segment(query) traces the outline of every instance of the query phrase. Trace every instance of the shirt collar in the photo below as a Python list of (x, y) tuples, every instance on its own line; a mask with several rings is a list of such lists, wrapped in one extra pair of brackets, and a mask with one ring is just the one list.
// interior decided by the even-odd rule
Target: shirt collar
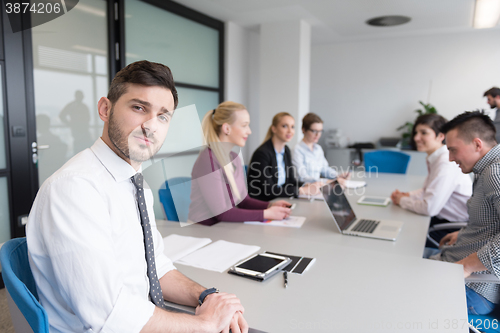
[(91, 149), (96, 156), (103, 165), (113, 177), (117, 182), (121, 182), (127, 179), (129, 179), (137, 173), (142, 172), (142, 165), (138, 171), (137, 171), (129, 164), (124, 160), (117, 155), (100, 137), (90, 149)]
[(310, 152), (314, 152), (316, 149), (316, 144), (313, 144), (313, 150), (311, 151), (308, 145), (307, 145), (302, 139), (299, 143), (302, 147), (303, 148)]
[(446, 152), (447, 152), (447, 147), (448, 146), (444, 145), (443, 146), (439, 148), (434, 152), (431, 155), (427, 156), (427, 161), (431, 164), (433, 164), (439, 157), (440, 156)]
[(473, 168), (473, 172), (476, 174), (479, 174), (483, 172), (486, 167), (487, 167), (497, 160), (500, 156), (500, 145), (498, 144), (492, 148), (487, 154), (477, 162), (476, 163)]
[(285, 147), (283, 147), (283, 149), (279, 152), (275, 150), (277, 149), (274, 149), (276, 154), (279, 154), (284, 155), (285, 149)]

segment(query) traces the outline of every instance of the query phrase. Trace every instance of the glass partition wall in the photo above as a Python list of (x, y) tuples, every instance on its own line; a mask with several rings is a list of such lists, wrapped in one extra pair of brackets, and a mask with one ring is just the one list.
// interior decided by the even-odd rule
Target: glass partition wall
[(144, 59), (165, 64), (171, 69), (178, 88), (179, 100), (179, 108), (190, 105), (195, 103), (200, 119), (209, 110), (215, 108), (221, 100), (223, 85), (220, 67), (222, 55), (221, 51), (222, 43), (221, 35), (222, 31), (222, 22), (218, 22), (220, 27), (216, 28), (217, 22), (212, 23), (213, 26), (197, 22), (173, 12), (168, 11), (172, 4), (165, 3), (164, 10), (159, 10), (158, 6), (135, 0), (125, 0), (125, 28), (126, 64)]
[(102, 122), (98, 117), (96, 105), (100, 97), (107, 95), (108, 85), (108, 51), (106, 2), (101, 0), (88, 0), (81, 2), (65, 15), (32, 29), (33, 61), (35, 102), (38, 156), (39, 185), (74, 155), (92, 145), (102, 132)]
[(3, 60), (0, 64), (0, 244), (2, 244), (11, 238), (10, 219), (9, 195), (8, 186), (7, 156), (5, 137), (6, 135), (5, 127), (6, 127), (4, 107), (4, 67)]

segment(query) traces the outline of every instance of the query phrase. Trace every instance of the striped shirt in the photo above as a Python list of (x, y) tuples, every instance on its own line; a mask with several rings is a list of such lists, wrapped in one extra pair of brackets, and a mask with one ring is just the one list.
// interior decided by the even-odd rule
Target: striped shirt
[[(451, 246), (444, 246), (441, 251), (441, 260), (449, 262), (456, 262), (476, 252), (480, 260), (489, 271), (483, 273), (491, 273), (500, 278), (500, 145), (496, 145), (482, 158), (473, 167), (474, 176), (473, 193), (467, 204), (469, 219), (468, 225), (459, 232), (456, 243)], [(466, 285), (495, 304), (500, 302), (500, 285), (491, 283), (467, 283)]]

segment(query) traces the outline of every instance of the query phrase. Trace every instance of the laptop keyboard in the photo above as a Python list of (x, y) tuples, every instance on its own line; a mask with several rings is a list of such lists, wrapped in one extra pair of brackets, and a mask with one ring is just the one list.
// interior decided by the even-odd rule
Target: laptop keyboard
[(351, 231), (361, 232), (368, 233), (373, 233), (373, 232), (378, 225), (379, 225), (380, 221), (361, 219)]

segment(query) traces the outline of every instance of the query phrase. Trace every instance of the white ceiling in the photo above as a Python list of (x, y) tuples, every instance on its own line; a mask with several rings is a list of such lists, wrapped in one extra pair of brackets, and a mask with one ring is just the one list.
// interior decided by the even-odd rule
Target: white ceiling
[[(312, 43), (316, 44), (390, 37), (473, 31), (472, 22), (474, 10), (474, 0), (174, 0), (181, 4), (223, 21), (231, 21), (244, 27), (257, 28), (261, 23), (303, 19), (312, 26)], [(392, 27), (374, 27), (364, 24), (368, 19), (385, 15), (402, 15), (411, 17), (411, 21), (404, 25)], [(493, 29), (500, 29), (498, 25)]]

